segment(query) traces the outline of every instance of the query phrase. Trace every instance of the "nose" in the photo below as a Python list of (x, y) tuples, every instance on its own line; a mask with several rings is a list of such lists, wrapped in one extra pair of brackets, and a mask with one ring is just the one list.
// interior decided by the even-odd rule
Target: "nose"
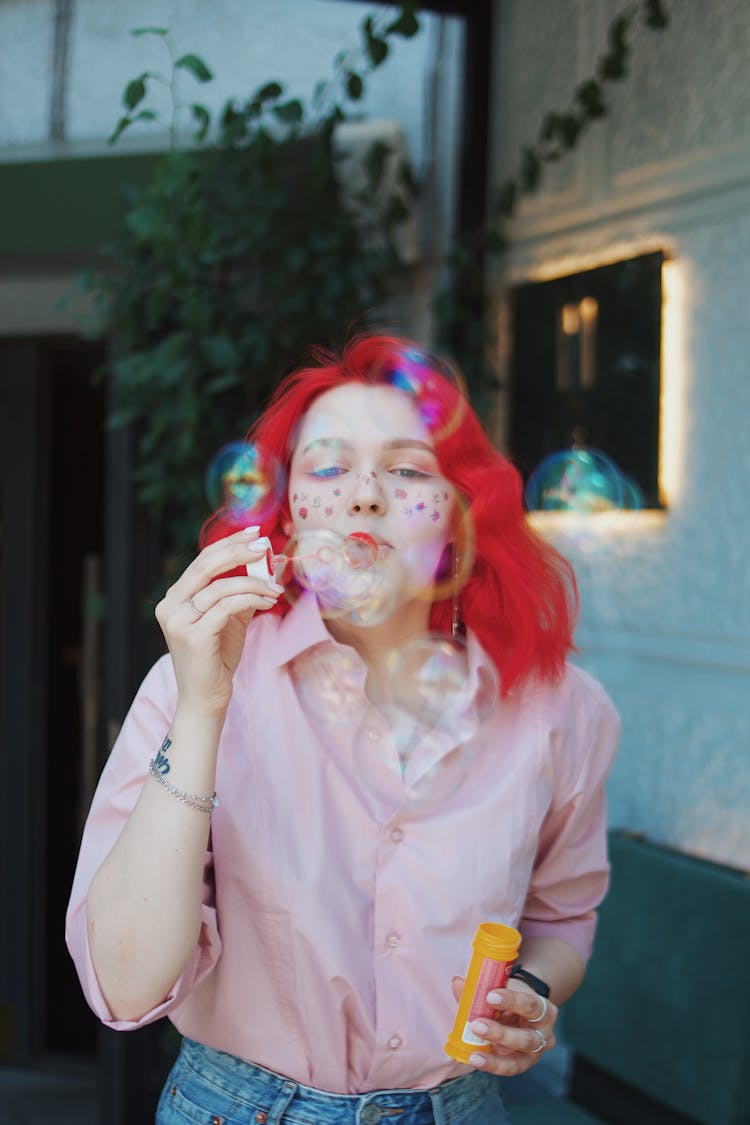
[(381, 487), (376, 473), (372, 471), (358, 474), (355, 480), (349, 500), (348, 508), (349, 514), (354, 515), (362, 514), (371, 515), (381, 515), (385, 513), (387, 505), (385, 495)]

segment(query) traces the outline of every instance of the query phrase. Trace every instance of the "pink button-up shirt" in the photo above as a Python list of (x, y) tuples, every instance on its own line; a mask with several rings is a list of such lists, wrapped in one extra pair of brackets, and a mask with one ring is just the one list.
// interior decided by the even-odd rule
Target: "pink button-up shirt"
[[(169, 728), (178, 693), (169, 656), (150, 670), (129, 712), (99, 784), (85, 830), (68, 912), (67, 940), (89, 1003), (102, 1022), (125, 1031), (167, 1014), (183, 1034), (326, 1091), (355, 1094), (378, 1088), (430, 1087), (467, 1070), (444, 1055), (443, 1046), (455, 1014), (450, 978), (466, 971), (476, 926), (490, 919), (519, 927), (524, 935), (554, 934), (588, 958), (599, 904), (607, 888), (604, 782), (618, 742), (618, 716), (600, 684), (572, 665), (559, 685), (531, 682), (497, 704), (482, 731), (479, 749), (465, 781), (434, 805), (403, 807), (398, 772), (373, 776), (359, 757), (362, 736), (383, 749), (383, 761), (395, 753), (384, 719), (364, 695), (364, 667), (356, 661), (344, 695), (327, 706), (323, 695), (309, 708), (316, 681), (300, 671), (316, 645), (320, 654), (342, 648), (331, 639), (312, 596), (304, 596), (285, 618), (258, 614), (250, 627), (222, 737), (215, 785), (221, 804), (212, 817), (212, 852), (207, 854), (202, 929), (192, 958), (163, 1003), (137, 1021), (114, 1020), (98, 983), (86, 937), (85, 902), (90, 881), (123, 827), (146, 777), (148, 764)], [(471, 676), (481, 676), (481, 652), (469, 638)]]

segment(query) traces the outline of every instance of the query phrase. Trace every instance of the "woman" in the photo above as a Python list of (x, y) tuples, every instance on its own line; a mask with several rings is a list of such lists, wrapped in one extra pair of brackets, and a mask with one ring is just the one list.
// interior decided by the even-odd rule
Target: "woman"
[[(183, 1046), (160, 1100), (157, 1122), (365, 1123), (393, 1117), (402, 1125), (493, 1125), (506, 1120), (497, 1078), (527, 1072), (554, 1043), (558, 1008), (581, 982), (607, 877), (603, 786), (617, 743), (618, 716), (600, 685), (565, 660), (572, 647), (576, 589), (569, 567), (525, 522), (519, 474), (489, 444), (475, 416), (441, 365), (403, 341), (371, 335), (287, 378), (250, 436), (265, 457), (285, 464), (289, 485), (260, 525), (244, 527), (225, 509), (205, 528), (203, 548), (156, 609), (170, 652), (147, 674), (100, 781), (86, 828), (68, 914), (68, 940), (88, 1001), (106, 1025), (126, 1031), (168, 1014), (183, 1035)], [(436, 799), (412, 801), (401, 776), (380, 769), (397, 753), (387, 702), (393, 659), (426, 637), (466, 631), (466, 685), (485, 683), (488, 666), (498, 673), (500, 693), (477, 715), (466, 774)], [(492, 1047), (460, 1066), (443, 1053), (477, 924), (487, 919), (520, 928), (522, 972), (489, 1000), (499, 1016), (472, 1029)], [(375, 598), (349, 602), (349, 565), (333, 594), (309, 580), (321, 557), (318, 543), (358, 544), (372, 551)], [(264, 538), (302, 559), (284, 571), (284, 584), (256, 576)], [(463, 755), (462, 735), (447, 720), (433, 746), (429, 776)], [(320, 692), (319, 672), (338, 658), (347, 672)], [(407, 660), (399, 690), (408, 697), (411, 671)]]

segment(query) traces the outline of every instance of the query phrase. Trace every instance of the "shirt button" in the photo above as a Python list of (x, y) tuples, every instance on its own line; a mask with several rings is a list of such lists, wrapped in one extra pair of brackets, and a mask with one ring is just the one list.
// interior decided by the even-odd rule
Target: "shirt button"
[(401, 940), (401, 936), (395, 932), (390, 932), (387, 937), (387, 944), (391, 947), (396, 947), (400, 944)]
[(267, 1114), (263, 1111), (258, 1111), (255, 1116), (255, 1120), (262, 1125), (267, 1121)]
[(367, 728), (366, 731), (367, 738), (372, 742), (376, 742), (380, 740), (381, 736), (380, 732), (374, 728)]
[(399, 828), (394, 828), (391, 832), (390, 837), (393, 843), (400, 843), (403, 839), (404, 832)]
[(400, 1036), (394, 1035), (389, 1039), (388, 1044), (389, 1048), (395, 1050), (399, 1049), (402, 1045), (402, 1040)]

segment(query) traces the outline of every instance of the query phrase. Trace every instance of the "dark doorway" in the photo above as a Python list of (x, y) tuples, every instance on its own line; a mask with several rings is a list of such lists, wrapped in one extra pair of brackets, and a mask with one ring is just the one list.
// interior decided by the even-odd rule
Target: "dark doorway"
[(13, 798), (0, 825), (0, 892), (4, 905), (13, 903), (0, 927), (0, 953), (8, 972), (0, 976), (0, 1010), (4, 1016), (0, 1059), (30, 1062), (54, 1055), (95, 1055), (98, 1025), (85, 1004), (63, 939), (64, 915), (79, 843), (82, 811), (97, 767), (95, 761), (84, 771), (84, 740), (97, 724), (98, 674), (82, 683), (82, 671), (102, 666), (96, 655), (98, 599), (94, 583), (102, 555), (105, 464), (104, 389), (92, 379), (103, 358), (103, 347), (71, 336), (0, 340), (0, 527), (0, 644), (2, 760), (6, 784)]
[(105, 396), (103, 384), (92, 379), (104, 356), (100, 347), (74, 339), (46, 340), (41, 346), (41, 370), (48, 386), (51, 413), (49, 433), (49, 520), (47, 718), (45, 777), (46, 806), (45, 1043), (47, 1051), (95, 1051), (97, 1024), (83, 1000), (73, 965), (61, 938), (82, 826), (97, 776), (97, 748), (100, 719), (101, 632), (105, 433), (104, 428)]

